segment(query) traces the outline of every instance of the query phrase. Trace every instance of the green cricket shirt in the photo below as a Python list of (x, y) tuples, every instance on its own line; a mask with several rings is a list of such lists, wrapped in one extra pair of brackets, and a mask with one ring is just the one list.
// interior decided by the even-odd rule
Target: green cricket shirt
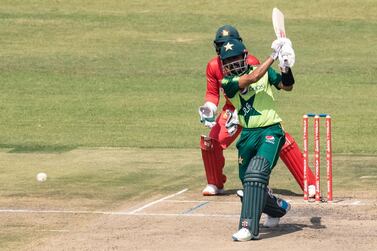
[[(275, 101), (272, 90), (272, 84), (278, 89), (278, 85), (281, 81), (281, 75), (270, 67), (265, 75), (257, 82), (250, 85), (242, 91), (239, 87), (239, 82), (240, 76), (227, 76), (222, 79), (222, 87), (224, 92), (238, 112), (240, 125), (244, 128), (257, 128), (272, 125), (282, 121), (275, 109)], [(255, 69), (251, 68), (246, 74), (249, 74)]]

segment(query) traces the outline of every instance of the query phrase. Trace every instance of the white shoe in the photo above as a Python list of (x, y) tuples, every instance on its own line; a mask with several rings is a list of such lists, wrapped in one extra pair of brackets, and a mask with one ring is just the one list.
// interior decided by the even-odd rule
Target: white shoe
[(259, 235), (257, 236), (253, 236), (249, 230), (248, 228), (241, 228), (239, 231), (234, 234), (233, 233), (232, 239), (235, 241), (244, 241), (255, 240), (259, 239)]
[(276, 218), (269, 216), (267, 216), (267, 220), (264, 222), (263, 227), (270, 228), (277, 227), (279, 224), (280, 218)]
[(237, 190), (236, 193), (239, 198), (241, 198), (241, 201), (242, 199), (244, 195), (244, 194), (243, 190)]
[(205, 196), (211, 196), (224, 194), (224, 189), (220, 189), (215, 186), (216, 185), (209, 184), (203, 189), (202, 194)]
[(308, 188), (308, 194), (309, 198), (315, 198), (316, 191), (315, 186), (316, 185), (309, 185)]

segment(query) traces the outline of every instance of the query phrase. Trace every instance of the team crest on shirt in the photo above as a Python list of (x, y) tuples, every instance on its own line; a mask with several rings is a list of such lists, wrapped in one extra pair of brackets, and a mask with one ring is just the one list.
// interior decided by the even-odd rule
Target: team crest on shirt
[(267, 143), (275, 144), (275, 140), (274, 136), (266, 136), (265, 138)]

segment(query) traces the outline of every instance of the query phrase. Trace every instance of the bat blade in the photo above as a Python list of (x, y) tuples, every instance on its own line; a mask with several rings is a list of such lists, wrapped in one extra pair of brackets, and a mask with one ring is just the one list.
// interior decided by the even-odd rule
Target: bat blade
[(284, 16), (282, 12), (278, 9), (275, 7), (272, 12), (272, 20), (275, 33), (277, 38), (282, 38), (286, 37), (284, 20)]

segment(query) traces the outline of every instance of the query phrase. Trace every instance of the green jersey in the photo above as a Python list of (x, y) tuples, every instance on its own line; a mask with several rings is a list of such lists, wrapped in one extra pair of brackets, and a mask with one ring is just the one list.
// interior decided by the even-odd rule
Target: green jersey
[[(234, 76), (224, 77), (222, 81), (222, 87), (224, 92), (238, 112), (240, 125), (244, 128), (255, 128), (267, 126), (281, 122), (281, 119), (275, 109), (275, 100), (273, 96), (272, 87), (273, 84), (278, 90), (278, 85), (281, 80), (281, 75), (277, 73), (270, 67), (265, 75), (257, 82), (250, 85), (242, 91), (239, 87), (239, 76)], [(247, 73), (248, 75), (254, 70), (251, 68)]]

